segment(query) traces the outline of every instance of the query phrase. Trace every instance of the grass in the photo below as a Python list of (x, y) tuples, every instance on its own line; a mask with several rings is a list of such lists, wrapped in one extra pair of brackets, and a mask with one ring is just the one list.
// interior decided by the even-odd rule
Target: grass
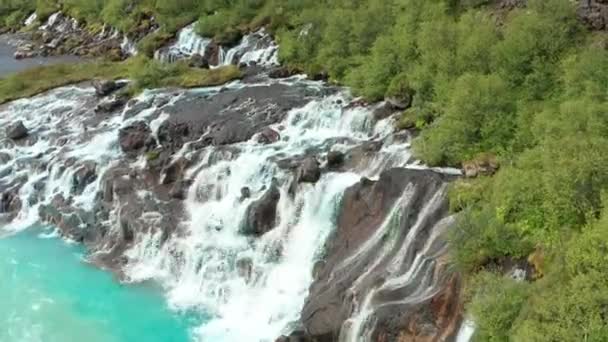
[(13, 74), (0, 80), (0, 104), (21, 98), (33, 96), (54, 88), (98, 78), (109, 79), (115, 79), (128, 78), (134, 81), (127, 92), (133, 95), (147, 88), (176, 87), (188, 88), (219, 85), (238, 78), (242, 75), (234, 65), (210, 70), (191, 68), (184, 63), (164, 64), (145, 58), (139, 57), (120, 62), (96, 61), (71, 64), (60, 64), (37, 67)]

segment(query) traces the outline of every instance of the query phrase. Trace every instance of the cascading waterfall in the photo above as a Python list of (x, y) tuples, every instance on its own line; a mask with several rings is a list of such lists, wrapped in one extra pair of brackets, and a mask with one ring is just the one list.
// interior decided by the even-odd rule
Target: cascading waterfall
[[(30, 143), (14, 143), (7, 139), (1, 140), (0, 153), (7, 159), (0, 168), (0, 189), (7, 191), (21, 179), (27, 180), (19, 190), (22, 205), (17, 217), (3, 229), (17, 230), (26, 228), (39, 220), (38, 211), (41, 205), (50, 203), (57, 194), (72, 199), (75, 205), (83, 209), (91, 209), (95, 202), (95, 197), (101, 188), (100, 176), (79, 192), (74, 192), (74, 181), (77, 177), (77, 173), (86, 163), (92, 163), (98, 175), (102, 175), (112, 162), (120, 157), (116, 130), (131, 121), (146, 119), (154, 110), (145, 110), (130, 118), (115, 116), (96, 122), (90, 107), (95, 98), (95, 89), (74, 86), (61, 88), (36, 97), (14, 101), (0, 114), (0, 126), (7, 127), (16, 120), (21, 120), (36, 138)], [(144, 102), (149, 95), (144, 92), (139, 99)]]
[[(247, 64), (254, 64), (266, 66), (278, 65), (278, 46), (271, 37), (263, 28), (258, 31), (246, 34), (236, 46), (229, 48), (221, 46), (217, 47), (217, 66), (222, 65), (238, 65), (242, 63)], [(206, 56), (213, 44), (211, 39), (202, 37), (195, 32), (196, 23), (192, 23), (179, 31), (176, 42), (169, 46), (156, 51), (154, 55), (155, 59), (165, 62), (170, 63), (197, 55)]]
[[(312, 279), (311, 268), (325, 239), (332, 230), (340, 199), (345, 189), (359, 180), (361, 175), (369, 173), (366, 168), (360, 173), (328, 173), (315, 185), (305, 185), (292, 199), (288, 193), (290, 175), (276, 167), (272, 160), (282, 157), (296, 156), (336, 138), (349, 138), (360, 141), (370, 139), (375, 131), (368, 123), (369, 114), (366, 110), (354, 109), (343, 114), (338, 102), (343, 101), (343, 94), (311, 102), (307, 106), (292, 111), (283, 123), (276, 125), (277, 130), (283, 125), (281, 142), (271, 145), (260, 145), (250, 141), (238, 145), (238, 155), (226, 155), (221, 151), (211, 150), (193, 170), (200, 170), (188, 196), (187, 203), (188, 220), (183, 223), (186, 227), (185, 236), (175, 237), (158, 249), (160, 234), (145, 236), (128, 254), (132, 261), (126, 273), (134, 281), (154, 278), (167, 286), (169, 302), (175, 307), (181, 309), (199, 308), (210, 316), (210, 321), (197, 330), (201, 341), (272, 341), (297, 319)], [(241, 188), (261, 189), (273, 183), (273, 178), (282, 184), (278, 212), (279, 222), (276, 228), (257, 240), (245, 237), (239, 234), (247, 207), (258, 198), (242, 201), (239, 197)], [(252, 266), (250, 270), (243, 270), (243, 264)], [(390, 160), (393, 156), (387, 153), (385, 157)]]
[[(193, 182), (184, 202), (185, 220), (174, 223), (179, 228), (167, 238), (162, 231), (151, 229), (139, 232), (125, 254), (128, 261), (123, 271), (127, 281), (138, 282), (153, 279), (164, 286), (169, 304), (176, 310), (201, 312), (206, 320), (194, 333), (196, 339), (202, 341), (272, 341), (283, 333), (289, 333), (299, 316), (313, 278), (313, 265), (323, 252), (323, 244), (335, 227), (341, 200), (346, 189), (365, 177), (375, 179), (386, 169), (405, 166), (411, 161), (407, 142), (395, 138), (392, 119), (373, 122), (370, 108), (348, 108), (349, 95), (344, 91), (333, 95), (315, 98), (303, 107), (290, 110), (282, 121), (270, 127), (281, 135), (279, 140), (270, 144), (259, 143), (256, 138), (227, 146), (210, 146), (196, 150), (183, 149), (179, 155), (189, 155), (198, 162), (185, 172)], [(146, 91), (116, 115), (97, 115), (92, 108), (97, 101), (93, 89), (85, 86), (63, 87), (29, 99), (18, 100), (0, 109), (0, 125), (4, 127), (19, 119), (30, 131), (32, 140), (14, 143), (7, 139), (0, 140), (0, 157), (7, 159), (0, 168), (0, 192), (9, 191), (24, 179), (18, 192), (22, 202), (17, 216), (5, 229), (20, 230), (38, 221), (40, 208), (60, 195), (80, 210), (93, 211), (103, 189), (104, 174), (124, 157), (119, 148), (117, 130), (136, 121), (149, 122), (155, 137), (164, 120), (169, 117), (162, 106), (171, 106), (186, 92), (212, 97), (220, 93), (220, 87), (186, 91), (179, 94), (164, 90)], [(377, 263), (370, 266), (370, 270), (381, 264), (389, 264), (387, 282), (364, 297), (343, 329), (342, 341), (363, 341), (373, 325), (373, 312), (378, 309), (375, 299), (419, 281), (407, 300), (429, 297), (436, 290), (430, 285), (432, 258), (445, 249), (440, 237), (450, 219), (439, 222), (411, 263), (405, 263), (412, 241), (421, 239), (419, 225), (413, 226), (405, 239), (390, 245), (380, 243), (409, 197), (406, 190), (401, 201), (397, 202), (390, 217), (363, 248), (361, 254), (377, 248)], [(299, 184), (293, 194), (293, 173), (278, 166), (278, 161), (305, 156), (312, 151), (347, 150), (366, 142), (377, 142), (384, 145), (372, 158), (366, 159), (344, 172), (325, 172), (316, 184)], [(258, 238), (243, 235), (242, 230), (249, 206), (263, 197), (266, 190), (276, 185), (280, 194), (275, 228)], [(245, 37), (240, 45), (226, 52), (221, 63), (250, 62), (276, 63), (276, 46), (257, 49), (256, 39)], [(192, 26), (180, 32), (175, 51), (190, 53), (202, 53), (209, 42), (195, 35)], [(116, 207), (105, 222), (111, 232), (120, 230), (120, 208)], [(443, 189), (437, 192), (419, 216), (422, 221), (437, 208)], [(95, 169), (95, 179), (76, 189), (75, 184), (86, 167)], [(163, 215), (157, 212), (144, 212), (140, 217), (151, 225)], [(311, 87), (320, 87), (319, 83), (308, 82), (294, 78), (279, 81), (290, 86), (305, 83)], [(144, 170), (148, 161), (141, 155), (131, 166)], [(255, 86), (247, 83), (232, 83), (221, 90)], [(351, 291), (357, 292), (359, 282), (370, 281), (366, 272), (352, 286)], [(344, 261), (342, 268), (359, 262), (357, 255)], [(251, 198), (243, 198), (241, 189), (250, 188)], [(142, 198), (150, 196), (144, 190), (136, 194)], [(148, 102), (145, 109), (138, 110), (137, 105)], [(391, 306), (392, 302), (383, 300), (382, 305)]]
[(273, 65), (278, 65), (278, 47), (271, 37), (266, 33), (264, 27), (262, 29), (244, 36), (238, 45), (228, 50), (220, 59), (220, 64), (224, 65), (237, 64), (243, 63), (248, 64), (254, 63), (260, 65), (268, 66)]
[(167, 62), (169, 63), (174, 62), (179, 59), (187, 58), (196, 54), (203, 56), (208, 46), (211, 42), (211, 39), (200, 37), (195, 31), (196, 23), (193, 23), (180, 30), (177, 37), (177, 41), (167, 48), (155, 51), (155, 58), (163, 62)]

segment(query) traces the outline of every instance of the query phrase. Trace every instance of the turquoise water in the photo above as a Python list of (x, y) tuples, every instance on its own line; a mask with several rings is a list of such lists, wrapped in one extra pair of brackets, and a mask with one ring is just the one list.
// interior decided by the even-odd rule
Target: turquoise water
[(39, 231), (28, 230), (24, 233), (0, 239), (0, 342), (80, 342), (119, 342), (134, 341), (157, 342), (180, 342), (190, 340), (190, 330), (200, 323), (196, 317), (176, 314), (168, 308), (159, 290), (151, 286), (122, 285), (115, 281), (112, 275), (82, 262), (83, 248), (69, 245), (58, 239), (45, 239), (38, 237)]

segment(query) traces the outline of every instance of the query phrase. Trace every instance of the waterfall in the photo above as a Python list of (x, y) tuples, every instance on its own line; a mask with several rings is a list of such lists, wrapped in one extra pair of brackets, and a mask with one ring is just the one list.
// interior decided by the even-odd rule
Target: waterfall
[(35, 12), (28, 16), (24, 22), (25, 27), (26, 26), (29, 26), (33, 24), (37, 19), (38, 17), (36, 13), (37, 12)]
[[(233, 83), (220, 87), (176, 91), (163, 89), (145, 92), (114, 113), (98, 114), (93, 109), (99, 100), (90, 86), (63, 87), (31, 98), (18, 100), (0, 108), (0, 126), (7, 127), (19, 119), (29, 129), (29, 138), (14, 142), (0, 132), (0, 193), (17, 193), (22, 202), (17, 212), (0, 214), (0, 220), (11, 221), (4, 229), (13, 231), (24, 229), (40, 220), (40, 215), (62, 197), (70, 211), (57, 222), (65, 225), (73, 218), (78, 218), (80, 235), (91, 234), (92, 258), (112, 254), (124, 247), (124, 263), (118, 271), (128, 282), (155, 281), (164, 287), (168, 303), (175, 311), (199, 311), (207, 320), (193, 332), (194, 339), (202, 341), (273, 341), (278, 335), (291, 332), (293, 323), (298, 321), (313, 279), (313, 265), (324, 253), (324, 244), (334, 230), (345, 191), (365, 177), (378, 180), (384, 170), (410, 165), (409, 142), (395, 134), (393, 118), (375, 122), (370, 108), (346, 106), (351, 99), (347, 91), (332, 89), (296, 77), (285, 80), (268, 80), (260, 84)], [(146, 181), (131, 177), (130, 172), (147, 173), (152, 162), (148, 155), (129, 160), (119, 146), (118, 130), (137, 122), (146, 122), (157, 141), (164, 123), (191, 102), (195, 104), (228, 101), (220, 110), (230, 107), (232, 102), (221, 98), (232, 92), (244, 92), (236, 98), (249, 99), (232, 110), (242, 112), (242, 119), (268, 115), (276, 105), (272, 103), (253, 113), (246, 105), (262, 101), (247, 91), (256, 87), (265, 95), (274, 84), (289, 88), (287, 100), (308, 98), (307, 103), (290, 108), (281, 119), (268, 127), (280, 135), (278, 140), (268, 144), (258, 142), (258, 135), (236, 143), (198, 146), (207, 133), (184, 145), (171, 159), (185, 158), (193, 161), (185, 171), (185, 178), (193, 180), (183, 202), (177, 203), (155, 193)], [(441, 237), (452, 218), (433, 223), (431, 219), (439, 210), (445, 188), (436, 188), (406, 235), (396, 237), (391, 244), (383, 243), (385, 237), (398, 223), (412, 197), (412, 188), (406, 189), (383, 224), (359, 251), (342, 261), (341, 269), (367, 263), (368, 272), (364, 272), (352, 283), (351, 292), (360, 293), (352, 315), (345, 324), (340, 341), (362, 341), (370, 333), (376, 311), (408, 301), (420, 301), (436, 293), (432, 273), (434, 258), (446, 249)], [(326, 170), (315, 184), (295, 183), (294, 174), (287, 165), (309, 155), (324, 156), (330, 151), (348, 152), (366, 145), (380, 146), (370, 157), (365, 147), (360, 158), (353, 158), (344, 170)], [(280, 195), (273, 229), (258, 237), (246, 236), (242, 232), (251, 205), (262, 199), (274, 185)], [(108, 216), (100, 204), (107, 191), (105, 178), (121, 168), (128, 170), (118, 180), (139, 184), (130, 202), (111, 201)], [(250, 49), (255, 43), (245, 37), (240, 49), (227, 51), (225, 59), (273, 61), (271, 49)], [(137, 217), (141, 225), (133, 233), (132, 241), (125, 242), (125, 224), (120, 217), (139, 201), (145, 203)], [(208, 42), (195, 36), (191, 27), (189, 32), (181, 32), (176, 46), (179, 51), (201, 52)], [(385, 283), (369, 292), (361, 291), (379, 267), (386, 267)], [(408, 287), (408, 297), (388, 300), (384, 297)], [(173, 230), (169, 233), (156, 227), (162, 219), (170, 220)], [(173, 208), (184, 215), (166, 216), (159, 208)], [(360, 257), (371, 252), (377, 257), (372, 261)], [(422, 244), (423, 248), (415, 252), (412, 245)], [(252, 196), (242, 196), (245, 187)], [(323, 169), (328, 164), (321, 157)]]
[[(229, 48), (219, 46), (217, 49), (217, 55), (218, 65), (238, 65), (242, 63), (247, 64), (254, 64), (266, 66), (278, 65), (278, 46), (267, 32), (263, 28), (255, 32), (245, 35), (236, 46)], [(154, 52), (154, 58), (169, 63), (196, 55), (206, 56), (209, 52), (208, 50), (213, 44), (211, 39), (201, 37), (195, 32), (196, 22), (178, 31), (177, 41), (170, 46), (162, 48)]]
[(220, 64), (224, 65), (245, 63), (246, 64), (255, 63), (259, 65), (269, 66), (270, 65), (278, 65), (278, 47), (269, 34), (267, 34), (264, 28), (263, 28), (255, 32), (248, 34), (243, 37), (238, 45), (228, 50), (225, 55), (224, 58), (220, 59)]
[(124, 35), (120, 47), (122, 52), (127, 55), (130, 56), (136, 56), (138, 52), (137, 49), (135, 42), (131, 41), (126, 35)]
[(177, 41), (168, 47), (155, 52), (155, 58), (164, 62), (173, 62), (178, 59), (186, 58), (196, 54), (203, 56), (205, 54), (207, 46), (211, 43), (211, 39), (200, 37), (195, 31), (196, 23), (193, 23), (180, 30), (177, 37)]

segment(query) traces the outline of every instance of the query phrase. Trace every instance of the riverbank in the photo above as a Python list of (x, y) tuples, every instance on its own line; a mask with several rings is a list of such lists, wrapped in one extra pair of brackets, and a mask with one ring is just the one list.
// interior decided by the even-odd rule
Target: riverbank
[(60, 56), (38, 57), (23, 59), (15, 59), (14, 55), (17, 50), (17, 45), (20, 39), (19, 35), (11, 34), (0, 35), (0, 80), (13, 74), (24, 71), (28, 69), (56, 64), (66, 64), (81, 63), (86, 61), (80, 57), (74, 56)]

